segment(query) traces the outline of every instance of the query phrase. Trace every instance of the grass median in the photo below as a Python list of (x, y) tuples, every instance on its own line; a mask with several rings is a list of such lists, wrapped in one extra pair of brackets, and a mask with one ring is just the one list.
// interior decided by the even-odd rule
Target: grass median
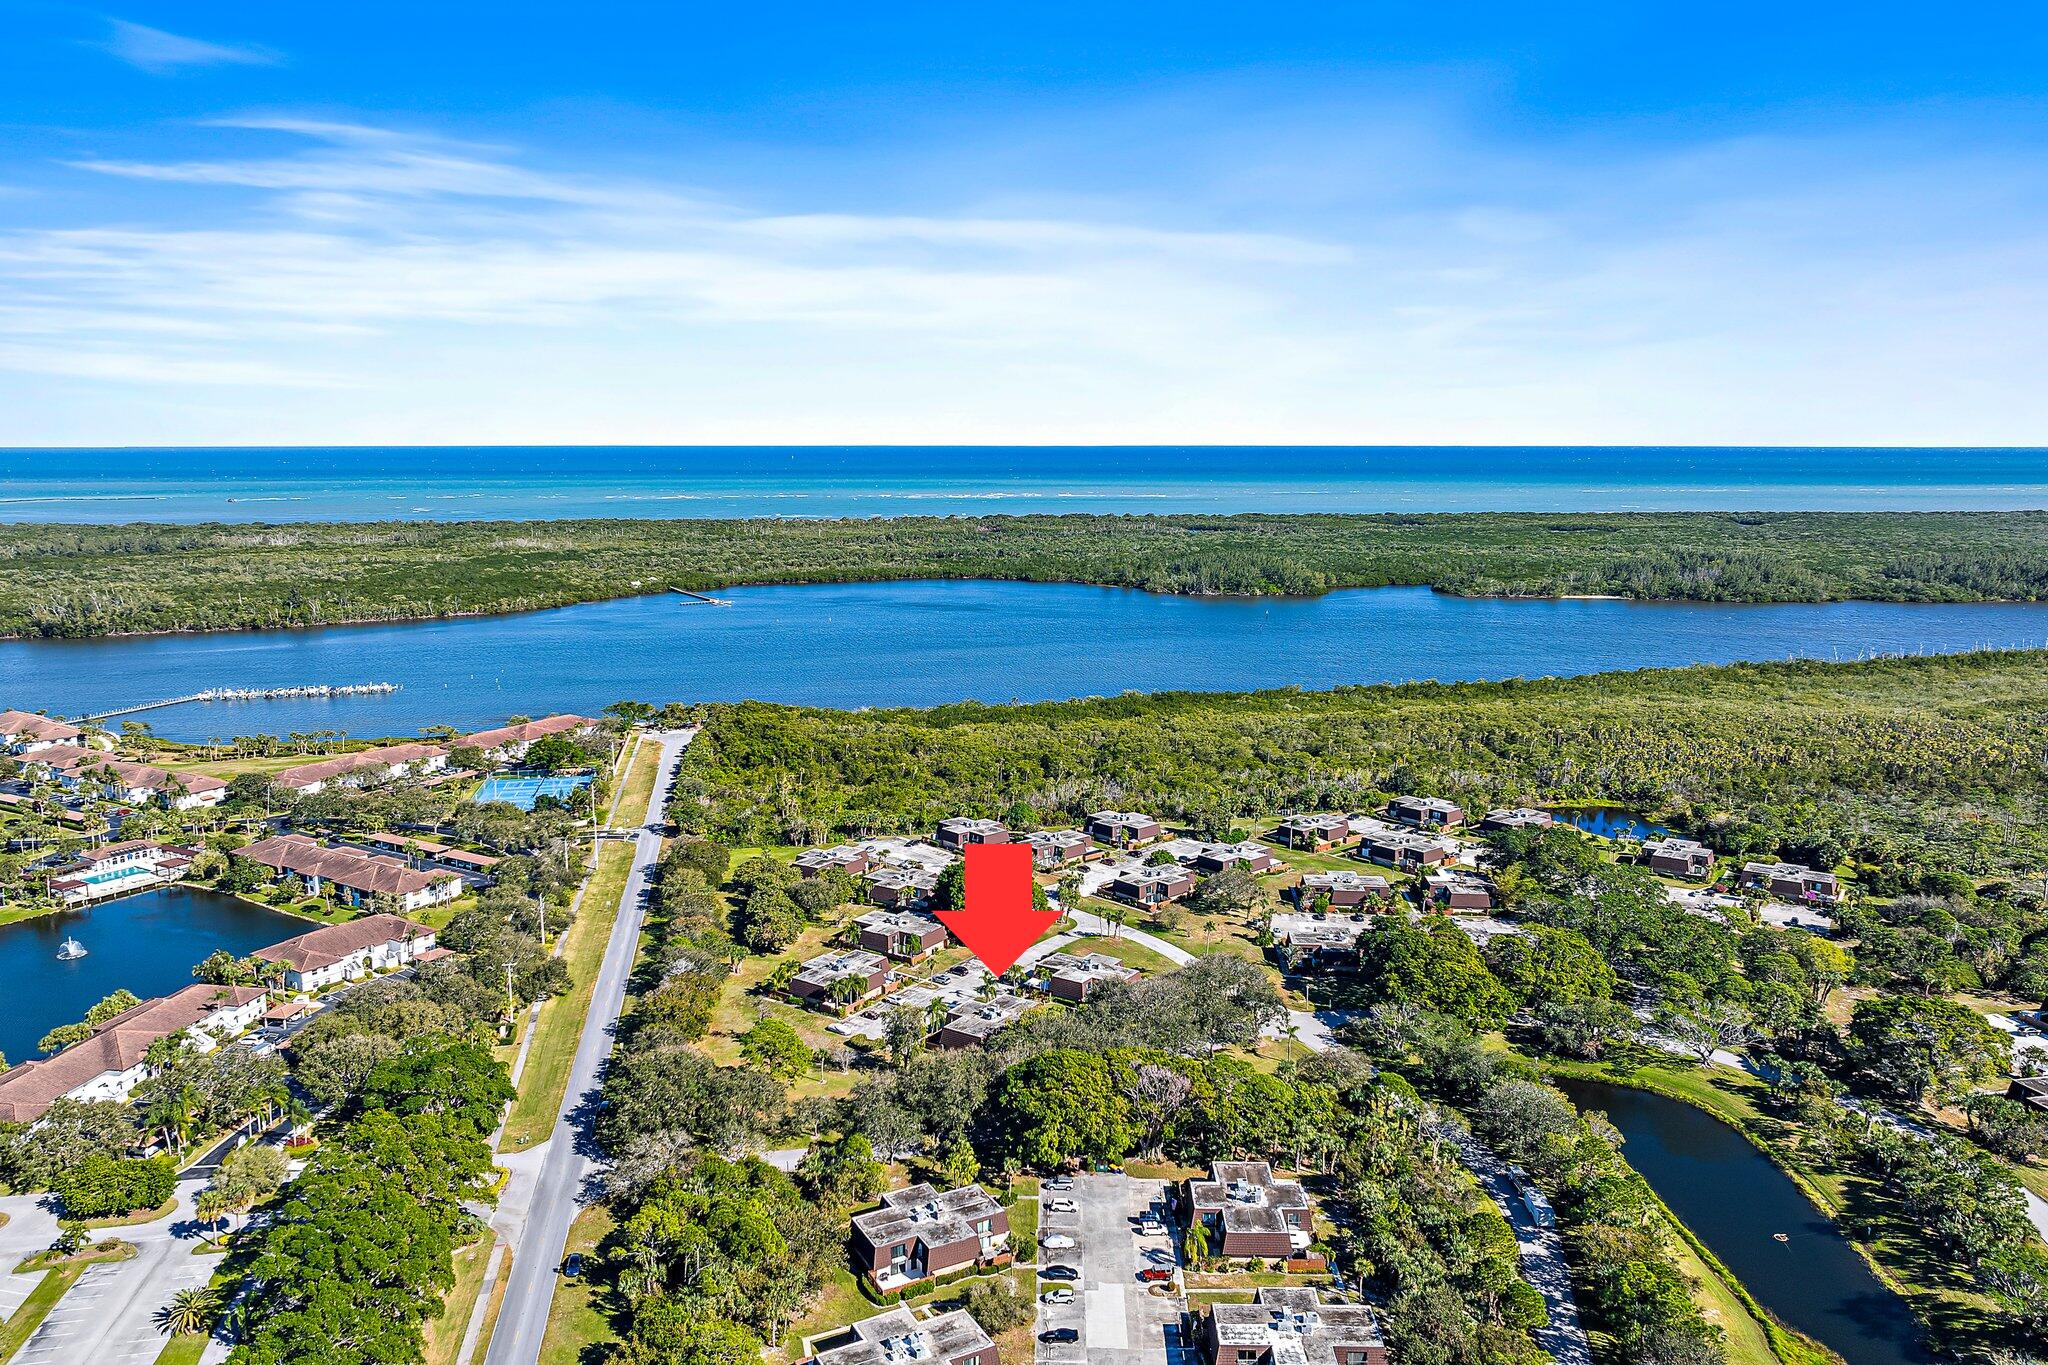
[(573, 983), (568, 993), (546, 1001), (534, 1023), (532, 1042), (500, 1150), (514, 1153), (532, 1146), (551, 1134), (565, 1101), (569, 1073), (591, 1003), (598, 971), (617, 918), (633, 858), (633, 844), (607, 841), (599, 850), (597, 867), (585, 889), (578, 914), (565, 933), (562, 955)]

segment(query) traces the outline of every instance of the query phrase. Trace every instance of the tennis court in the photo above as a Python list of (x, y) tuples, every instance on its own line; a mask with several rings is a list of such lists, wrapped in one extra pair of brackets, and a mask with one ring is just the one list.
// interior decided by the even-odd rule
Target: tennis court
[(589, 774), (568, 776), (494, 776), (485, 781), (472, 799), (476, 803), (502, 802), (511, 804), (522, 810), (531, 811), (539, 797), (546, 796), (567, 802), (581, 788), (589, 786), (594, 780)]

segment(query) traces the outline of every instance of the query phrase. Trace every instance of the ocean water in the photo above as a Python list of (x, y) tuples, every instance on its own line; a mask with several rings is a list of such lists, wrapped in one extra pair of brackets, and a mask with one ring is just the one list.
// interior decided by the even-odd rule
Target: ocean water
[(721, 589), (724, 607), (666, 594), (505, 616), (292, 630), (0, 644), (0, 702), (75, 716), (213, 688), (388, 682), (402, 689), (386, 695), (180, 705), (134, 715), (168, 737), (190, 740), (335, 729), (357, 736), (411, 735), (436, 723), (474, 730), (518, 714), (589, 713), (614, 701), (762, 700), (844, 707), (1036, 700), (1140, 691), (1308, 688), (1427, 679), (1454, 681), (1797, 657), (1827, 658), (2048, 645), (2048, 605), (1840, 603), (1746, 606), (1589, 600), (1467, 599), (1415, 588), (1346, 590), (1311, 599), (1184, 597), (1072, 584), (914, 581)]
[(1935, 509), (1978, 510), (2048, 507), (2048, 449), (1207, 447), (1026, 448), (1022, 447), (493, 447), (0, 450), (0, 521), (66, 523), (634, 517), (853, 517), (1063, 512), (1114, 513)]

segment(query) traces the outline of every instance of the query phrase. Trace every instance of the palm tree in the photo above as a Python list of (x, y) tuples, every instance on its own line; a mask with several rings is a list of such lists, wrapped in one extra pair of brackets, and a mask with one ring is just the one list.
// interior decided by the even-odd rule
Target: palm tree
[(211, 1330), (222, 1309), (219, 1293), (208, 1286), (194, 1286), (177, 1291), (169, 1303), (157, 1313), (157, 1326), (166, 1335), (203, 1333)]
[(237, 1201), (233, 1191), (217, 1183), (199, 1192), (194, 1202), (194, 1212), (204, 1224), (214, 1228), (234, 1211), (234, 1206)]
[(189, 1084), (173, 1090), (167, 1090), (151, 1101), (143, 1116), (144, 1125), (162, 1135), (166, 1143), (181, 1155), (185, 1144), (190, 1136), (194, 1118), (195, 1093)]

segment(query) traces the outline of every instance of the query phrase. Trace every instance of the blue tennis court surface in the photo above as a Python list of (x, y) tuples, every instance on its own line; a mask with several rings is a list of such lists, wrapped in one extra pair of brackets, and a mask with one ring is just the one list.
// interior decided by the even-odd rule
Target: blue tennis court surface
[(500, 776), (488, 778), (480, 787), (472, 800), (478, 803), (501, 802), (512, 804), (520, 809), (530, 811), (542, 795), (565, 801), (580, 789), (591, 784), (594, 779), (588, 775), (538, 777)]

